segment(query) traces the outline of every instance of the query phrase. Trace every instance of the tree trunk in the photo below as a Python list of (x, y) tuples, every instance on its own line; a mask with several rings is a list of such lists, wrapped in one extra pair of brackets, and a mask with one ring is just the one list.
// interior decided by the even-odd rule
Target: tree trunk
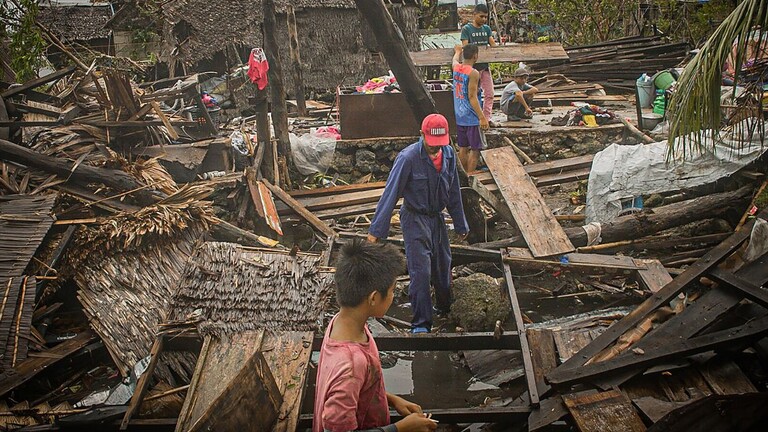
[(382, 0), (355, 0), (361, 15), (365, 18), (375, 37), (378, 45), (395, 77), (419, 125), (426, 115), (438, 112), (431, 96), (424, 86), (412, 61), (404, 38), (400, 30), (395, 23)]
[(304, 92), (305, 92), (302, 75), (300, 49), (298, 39), (298, 33), (295, 12), (293, 6), (289, 4), (287, 15), (287, 22), (290, 41), (290, 54), (294, 70), (295, 89), (297, 106), (299, 116), (303, 117), (307, 117), (307, 110)]
[[(692, 222), (724, 216), (732, 207), (738, 208), (747, 204), (751, 196), (752, 186), (745, 186), (738, 190), (713, 194), (652, 209), (651, 211), (617, 218), (610, 222), (601, 225), (601, 237), (603, 243), (642, 238), (664, 230), (683, 225)], [(473, 244), (473, 246), (486, 249), (497, 249), (507, 247), (527, 247), (522, 235), (491, 242)], [(579, 247), (587, 245), (587, 235), (583, 228), (577, 227), (564, 229), (574, 246)]]
[[(287, 166), (291, 161), (287, 115), (282, 64), (276, 34), (277, 30), (274, 0), (263, 0), (263, 13), (264, 17), (263, 26), (265, 52), (269, 65), (268, 75), (271, 99), (272, 120), (278, 144), (278, 158), (285, 158)], [(280, 183), (286, 191), (290, 189), (290, 178), (285, 176)]]

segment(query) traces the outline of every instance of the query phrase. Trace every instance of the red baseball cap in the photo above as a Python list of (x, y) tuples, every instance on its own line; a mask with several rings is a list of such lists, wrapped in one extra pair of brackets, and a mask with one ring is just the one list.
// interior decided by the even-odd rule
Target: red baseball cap
[(450, 142), (450, 137), (448, 121), (442, 114), (430, 114), (423, 119), (421, 130), (424, 135), (425, 142), (430, 146), (447, 146)]

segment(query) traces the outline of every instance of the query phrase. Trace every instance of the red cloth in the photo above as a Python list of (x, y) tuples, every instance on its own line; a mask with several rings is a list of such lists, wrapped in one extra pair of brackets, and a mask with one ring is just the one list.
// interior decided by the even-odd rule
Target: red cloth
[(438, 173), (440, 173), (442, 169), (443, 159), (443, 153), (441, 148), (434, 157), (430, 155), (430, 159), (431, 159)]
[(318, 363), (314, 411), (313, 432), (321, 432), (325, 429), (334, 432), (344, 432), (361, 429), (372, 429), (390, 424), (389, 409), (384, 386), (382, 369), (377, 346), (366, 324), (365, 331), (368, 343), (342, 342), (331, 339), (330, 335), (337, 315), (330, 322), (325, 334)]
[(259, 48), (253, 48), (250, 54), (248, 63), (249, 67), (247, 74), (252, 82), (256, 84), (259, 90), (263, 90), (268, 84), (268, 75), (269, 65), (265, 55), (263, 49)]

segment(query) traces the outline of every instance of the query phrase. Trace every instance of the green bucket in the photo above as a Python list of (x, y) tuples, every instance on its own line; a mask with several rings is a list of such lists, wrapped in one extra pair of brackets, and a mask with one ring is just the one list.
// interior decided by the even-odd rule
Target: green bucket
[(676, 81), (673, 75), (669, 71), (665, 70), (657, 73), (653, 78), (654, 85), (659, 89), (666, 90), (670, 88)]

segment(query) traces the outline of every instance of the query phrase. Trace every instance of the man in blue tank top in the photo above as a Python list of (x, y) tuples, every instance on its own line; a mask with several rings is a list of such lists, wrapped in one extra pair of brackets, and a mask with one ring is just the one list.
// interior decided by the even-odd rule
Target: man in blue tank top
[[(481, 73), (472, 67), (478, 59), (478, 47), (474, 45), (467, 45), (463, 47), (456, 45), (453, 60), (454, 108), (457, 127), (457, 141), (459, 148), (459, 159), (467, 174), (475, 173), (483, 145), (483, 138), (481, 129), (489, 128), (489, 123), (480, 105), (478, 97), (478, 85)], [(459, 61), (462, 56), (464, 61)]]

